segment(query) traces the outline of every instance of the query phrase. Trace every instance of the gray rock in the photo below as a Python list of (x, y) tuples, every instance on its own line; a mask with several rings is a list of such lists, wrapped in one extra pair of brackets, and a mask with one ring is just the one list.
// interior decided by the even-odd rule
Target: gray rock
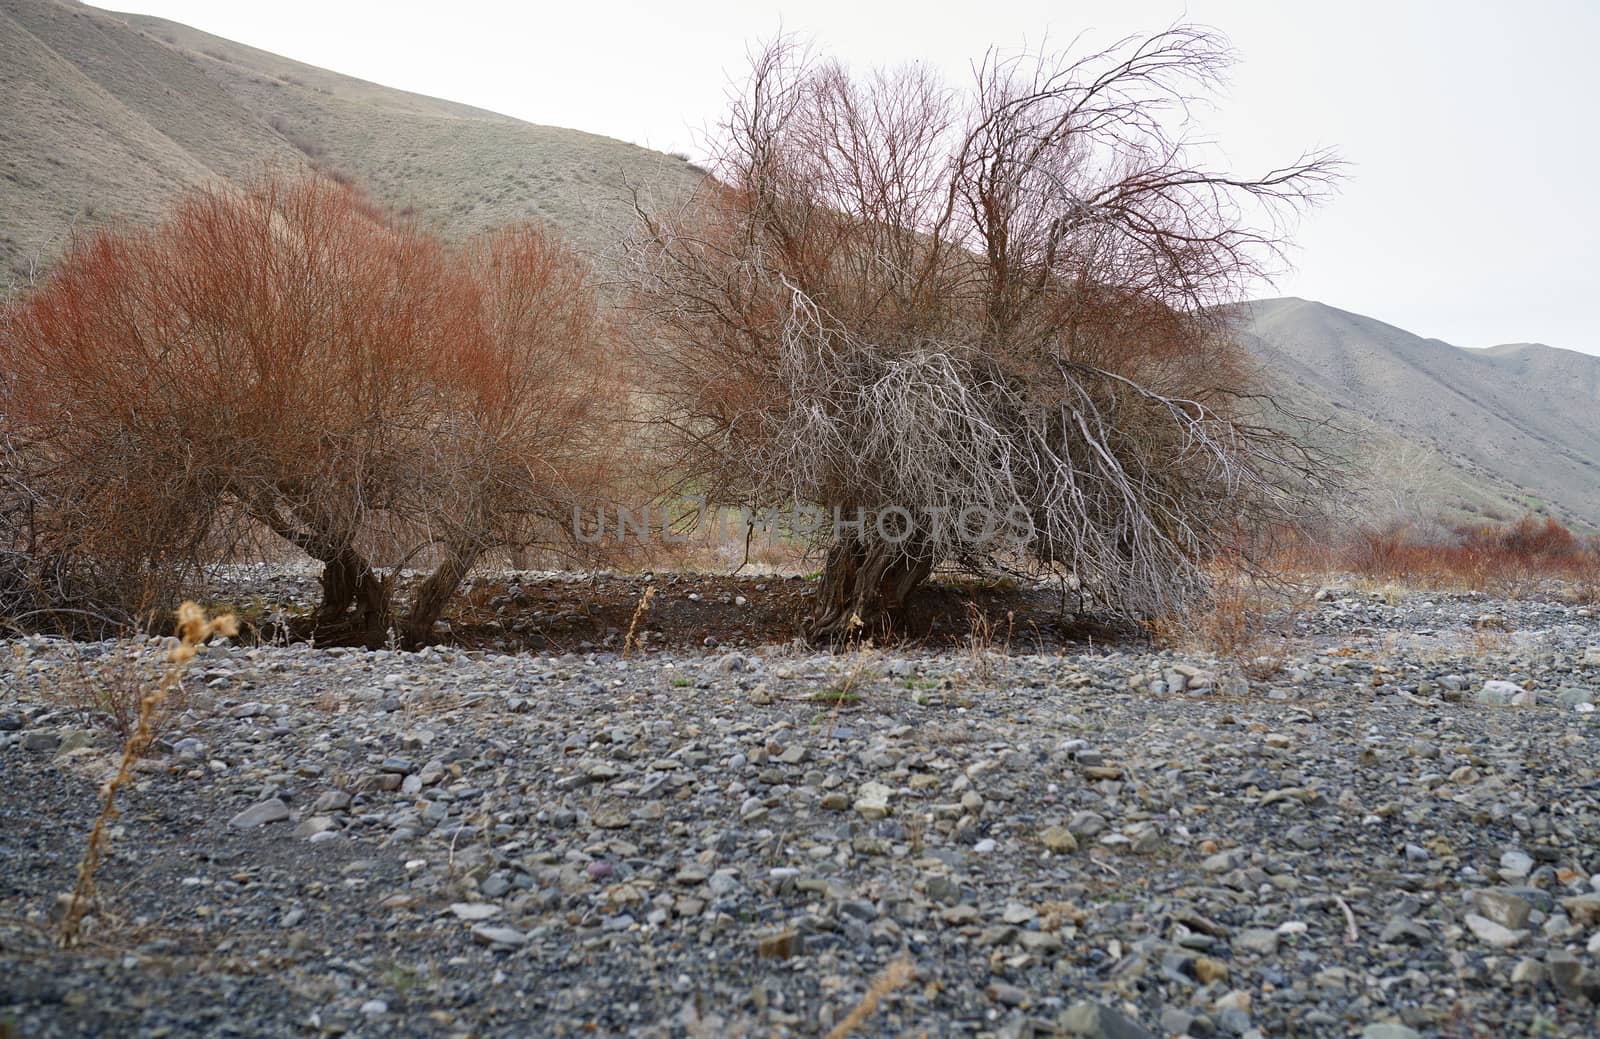
[(867, 821), (877, 821), (886, 818), (889, 813), (890, 788), (880, 783), (870, 781), (859, 786), (854, 806), (856, 811)]
[(1433, 932), (1424, 924), (1410, 918), (1395, 916), (1388, 921), (1379, 938), (1380, 943), (1387, 944), (1409, 943), (1417, 946), (1424, 947), (1432, 944), (1434, 940)]
[(1577, 996), (1580, 991), (1578, 982), (1583, 969), (1582, 964), (1574, 954), (1564, 949), (1554, 949), (1547, 956), (1545, 965), (1551, 982), (1558, 992), (1568, 996)]
[(1241, 932), (1232, 939), (1232, 944), (1235, 949), (1253, 953), (1268, 958), (1277, 954), (1279, 942), (1279, 936), (1276, 931), (1267, 929), (1248, 929)]
[(1521, 850), (1514, 849), (1504, 852), (1501, 856), (1499, 862), (1500, 870), (1503, 875), (1513, 879), (1521, 879), (1528, 876), (1532, 871), (1535, 864), (1533, 858)]
[(1524, 694), (1528, 691), (1515, 683), (1497, 680), (1491, 680), (1485, 682), (1473, 697), (1478, 703), (1490, 706), (1509, 706), (1515, 697)]
[(1526, 931), (1511, 929), (1475, 913), (1468, 913), (1464, 919), (1466, 925), (1481, 941), (1499, 948), (1510, 948), (1518, 944), (1528, 936)]
[(1487, 889), (1473, 892), (1473, 905), (1478, 914), (1506, 928), (1520, 930), (1527, 927), (1532, 907), (1528, 901), (1520, 896), (1505, 890)]
[(1367, 1025), (1360, 1034), (1360, 1039), (1420, 1039), (1420, 1034), (1412, 1028), (1396, 1022), (1380, 1022)]
[(458, 919), (469, 922), (480, 922), (491, 918), (500, 914), (502, 910), (499, 906), (487, 903), (452, 903), (449, 908), (450, 912)]
[(471, 936), (481, 944), (492, 946), (519, 947), (528, 943), (528, 937), (523, 932), (511, 927), (477, 924), (471, 928)]
[(243, 810), (229, 820), (229, 826), (236, 829), (246, 830), (277, 822), (285, 821), (290, 818), (290, 813), (283, 801), (277, 798), (271, 798)]
[(1059, 1017), (1057, 1024), (1059, 1030), (1070, 1036), (1077, 1036), (1086, 1039), (1156, 1039), (1154, 1034), (1117, 1011), (1097, 1003), (1081, 1001), (1074, 1004)]
[(1537, 987), (1544, 981), (1547, 973), (1546, 967), (1539, 961), (1530, 957), (1525, 957), (1516, 964), (1511, 973), (1510, 978), (1513, 985)]
[(21, 738), (21, 745), (24, 750), (33, 753), (46, 753), (55, 751), (60, 743), (60, 737), (56, 732), (42, 731), (35, 731), (24, 734)]
[(336, 821), (330, 816), (308, 816), (300, 821), (296, 826), (293, 832), (294, 837), (304, 839), (310, 838), (318, 834), (334, 830), (337, 826)]

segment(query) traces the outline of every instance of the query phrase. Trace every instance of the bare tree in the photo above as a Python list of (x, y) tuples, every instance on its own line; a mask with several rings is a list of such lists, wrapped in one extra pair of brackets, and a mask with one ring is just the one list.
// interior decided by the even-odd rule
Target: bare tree
[[(1083, 57), (988, 57), (967, 93), (953, 92), (920, 67), (854, 79), (837, 63), (812, 60), (787, 40), (764, 49), (721, 128), (715, 173), (698, 194), (668, 213), (639, 208), (638, 231), (628, 243), (640, 381), (650, 396), (667, 473), (717, 502), (763, 508), (804, 501), (866, 523), (824, 527), (826, 570), (807, 634), (822, 641), (892, 624), (912, 591), (942, 562), (981, 567), (1023, 559), (1043, 567), (1068, 567), (1108, 610), (1133, 618), (1181, 612), (1206, 595), (1205, 562), (1244, 532), (1296, 516), (1317, 478), (1315, 458), (1267, 424), (1215, 306), (1281, 262), (1284, 221), (1332, 187), (1339, 163), (1321, 152), (1256, 177), (1206, 170), (1181, 135), (1186, 103), (1216, 82), (1231, 56), (1220, 38), (1183, 26)], [(987, 540), (949, 517), (1002, 517), (1027, 537)]]

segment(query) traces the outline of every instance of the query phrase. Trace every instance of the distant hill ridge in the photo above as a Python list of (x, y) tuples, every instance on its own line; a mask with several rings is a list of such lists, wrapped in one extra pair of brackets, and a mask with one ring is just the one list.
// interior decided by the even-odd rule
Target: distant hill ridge
[(1473, 350), (1422, 337), (1377, 320), (1303, 298), (1266, 299), (1232, 308), (1238, 336), (1280, 389), (1314, 410), (1356, 430), (1368, 442), (1368, 455), (1396, 451), (1401, 443), (1424, 449), (1409, 453), (1419, 477), (1440, 480), (1442, 502), (1458, 515), (1513, 518), (1526, 510), (1540, 511), (1589, 530), (1600, 528), (1600, 357), (1536, 344), (1512, 344)]

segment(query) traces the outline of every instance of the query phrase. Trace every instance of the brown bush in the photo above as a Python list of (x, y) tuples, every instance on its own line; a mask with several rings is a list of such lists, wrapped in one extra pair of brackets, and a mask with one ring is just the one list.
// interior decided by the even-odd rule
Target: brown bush
[(1191, 88), (1209, 87), (1227, 61), (1226, 46), (1202, 30), (1183, 27), (1077, 60), (1056, 56), (987, 62), (964, 97), (918, 69), (854, 79), (837, 63), (810, 61), (783, 41), (757, 57), (748, 87), (722, 126), (715, 180), (675, 212), (640, 211), (640, 231), (630, 243), (639, 331), (635, 346), (671, 478), (721, 505), (783, 508), (797, 502), (853, 515), (916, 510), (898, 543), (871, 530), (824, 531), (824, 581), (806, 633), (835, 641), (887, 625), (935, 566), (952, 560), (977, 569), (1011, 562), (1005, 549), (976, 543), (937, 518), (972, 509), (1010, 518), (1032, 535), (1019, 554), (1041, 569), (1067, 568), (1106, 609), (1134, 618), (1178, 614), (1206, 596), (1205, 560), (1245, 526), (1293, 517), (1316, 468), (1294, 442), (1265, 428), (1245, 391), (1244, 365), (1213, 309), (1278, 257), (1273, 218), (1313, 199), (1335, 175), (1331, 158), (1314, 154), (1259, 178), (1201, 170), (1163, 122)]
[[(532, 545), (558, 535), (567, 504), (605, 473), (605, 424), (618, 398), (610, 350), (583, 264), (565, 247), (532, 227), (503, 231), (455, 250), (409, 225), (392, 222), (353, 191), (322, 178), (268, 179), (239, 192), (220, 188), (190, 193), (157, 228), (120, 228), (77, 241), (49, 280), (7, 316), (0, 330), (5, 425), (22, 449), (26, 484), (45, 503), (39, 554), (78, 562), (113, 581), (114, 598), (127, 606), (160, 607), (218, 544), (247, 524), (265, 528), (325, 565), (314, 628), (322, 638), (424, 641), (462, 576), (491, 548)], [(432, 566), (407, 609), (394, 604), (394, 575), (378, 572), (368, 546), (387, 546), (387, 566)]]
[(1511, 524), (1458, 527), (1446, 539), (1418, 538), (1407, 525), (1361, 533), (1347, 551), (1342, 564), (1355, 573), (1429, 586), (1454, 587), (1518, 595), (1538, 581), (1552, 579), (1577, 583), (1587, 596), (1600, 589), (1600, 536), (1583, 541), (1555, 519), (1529, 515)]

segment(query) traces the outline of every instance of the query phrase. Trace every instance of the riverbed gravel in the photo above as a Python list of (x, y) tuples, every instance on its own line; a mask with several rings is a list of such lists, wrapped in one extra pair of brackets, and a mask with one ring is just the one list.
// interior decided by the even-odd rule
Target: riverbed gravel
[(126, 789), (80, 945), (58, 949), (56, 924), (119, 743), (82, 705), (83, 676), (154, 666), (161, 645), (23, 638), (0, 645), (0, 1028), (24, 1036), (822, 1036), (839, 1026), (876, 983), (880, 993), (856, 1034), (922, 1036), (1479, 1037), (1600, 1035), (1600, 621), (1592, 605), (1338, 587), (1323, 590), (1270, 655), (1240, 662), (1132, 641), (1029, 654), (1018, 647), (823, 653), (791, 644), (671, 652), (518, 654), (434, 647), (419, 653), (213, 644), (190, 667), (175, 714)]

